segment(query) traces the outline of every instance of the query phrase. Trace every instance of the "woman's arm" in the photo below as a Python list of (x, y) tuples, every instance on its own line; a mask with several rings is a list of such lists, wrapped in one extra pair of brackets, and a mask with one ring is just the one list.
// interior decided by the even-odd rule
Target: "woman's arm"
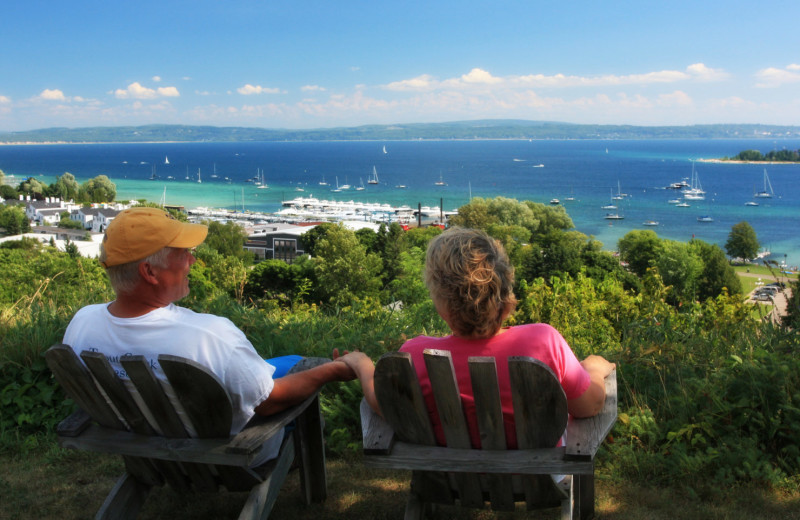
[(591, 417), (598, 414), (603, 408), (606, 396), (605, 393), (605, 377), (609, 375), (615, 368), (615, 364), (609, 362), (600, 356), (594, 355), (590, 355), (580, 363), (589, 374), (591, 382), (587, 390), (580, 396), (574, 399), (568, 400), (568, 411), (573, 417), (580, 418)]

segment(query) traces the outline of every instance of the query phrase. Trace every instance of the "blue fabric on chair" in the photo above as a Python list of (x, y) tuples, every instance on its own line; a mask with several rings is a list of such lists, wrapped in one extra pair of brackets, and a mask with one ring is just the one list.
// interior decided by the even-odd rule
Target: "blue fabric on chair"
[(287, 355), (273, 358), (267, 359), (265, 361), (275, 367), (276, 371), (273, 375), (273, 379), (276, 379), (285, 376), (299, 361), (303, 359), (303, 356), (297, 355)]

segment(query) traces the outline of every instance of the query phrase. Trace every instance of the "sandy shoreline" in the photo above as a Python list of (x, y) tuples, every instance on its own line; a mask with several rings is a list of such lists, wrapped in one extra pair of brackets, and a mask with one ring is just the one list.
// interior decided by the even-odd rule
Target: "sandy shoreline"
[(724, 163), (733, 164), (753, 164), (776, 165), (785, 165), (800, 164), (800, 162), (782, 161), (747, 161), (727, 159), (709, 159), (701, 158), (696, 160), (699, 162), (711, 163), (726, 164)]

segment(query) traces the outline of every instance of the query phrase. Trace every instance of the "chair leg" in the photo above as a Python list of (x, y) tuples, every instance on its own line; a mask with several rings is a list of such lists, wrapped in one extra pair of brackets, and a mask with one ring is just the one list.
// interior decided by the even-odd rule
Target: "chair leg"
[(585, 474), (583, 475), (577, 475), (573, 476), (576, 484), (574, 488), (575, 502), (574, 511), (576, 512), (575, 516), (581, 520), (586, 520), (594, 517), (594, 474)]
[(239, 520), (265, 520), (269, 515), (271, 511), (296, 455), (294, 440), (290, 435), (284, 442), (278, 458), (270, 462), (271, 467), (264, 481), (252, 489), (244, 506), (239, 516)]
[(302, 494), (307, 504), (324, 501), (327, 497), (327, 479), (322, 418), (319, 403), (319, 397), (297, 418), (297, 425), (294, 431), (300, 469)]
[(573, 513), (575, 510), (575, 490), (577, 475), (569, 475), (565, 477), (569, 480), (569, 488), (567, 491), (567, 496), (562, 500), (561, 507), (561, 520), (573, 520)]
[(404, 520), (420, 520), (425, 519), (426, 503), (421, 500), (418, 495), (412, 492), (409, 496), (406, 505)]
[(98, 511), (95, 517), (96, 520), (132, 520), (136, 518), (149, 493), (150, 486), (143, 484), (135, 479), (131, 474), (125, 473), (117, 482)]

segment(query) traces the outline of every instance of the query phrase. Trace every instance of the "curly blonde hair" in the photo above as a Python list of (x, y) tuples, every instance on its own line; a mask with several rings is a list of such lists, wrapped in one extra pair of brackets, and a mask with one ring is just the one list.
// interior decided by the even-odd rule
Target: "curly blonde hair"
[(428, 246), (425, 267), (425, 281), (432, 298), (439, 309), (446, 313), (446, 320), (457, 336), (487, 338), (496, 334), (501, 329), (503, 318), (515, 308), (516, 300), (513, 292), (514, 270), (501, 243), (480, 230), (460, 228), (451, 228), (433, 239)]

